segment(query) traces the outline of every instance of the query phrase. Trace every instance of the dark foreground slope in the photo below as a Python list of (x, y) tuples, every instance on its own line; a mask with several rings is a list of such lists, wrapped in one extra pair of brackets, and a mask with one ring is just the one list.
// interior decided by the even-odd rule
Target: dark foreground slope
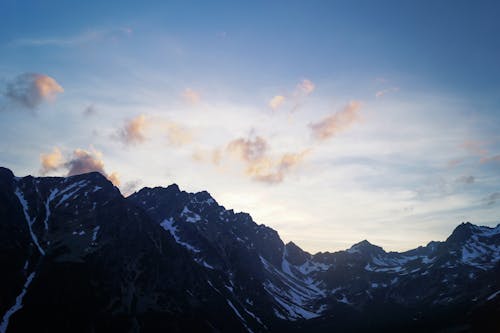
[(390, 331), (439, 332), (500, 331), (500, 227), (490, 228), (465, 223), (458, 226), (448, 239), (402, 253), (388, 252), (364, 240), (345, 251), (311, 255), (292, 243), (284, 244), (274, 229), (255, 223), (247, 213), (236, 213), (221, 206), (206, 192), (185, 193), (175, 185), (164, 188), (146, 188), (124, 199), (117, 189), (100, 174), (92, 173), (65, 178), (16, 178), (9, 169), (0, 168), (0, 332), (207, 332), (267, 332), (325, 332)]

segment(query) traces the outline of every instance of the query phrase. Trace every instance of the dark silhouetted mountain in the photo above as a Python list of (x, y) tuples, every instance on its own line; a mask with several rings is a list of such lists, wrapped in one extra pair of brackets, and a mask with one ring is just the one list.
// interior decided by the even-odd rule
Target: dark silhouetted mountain
[(492, 228), (463, 223), (443, 242), (431, 242), (426, 246), (405, 252), (387, 252), (365, 240), (344, 251), (310, 254), (291, 242), (285, 245), (275, 230), (255, 223), (248, 214), (225, 209), (208, 192), (186, 193), (175, 184), (167, 187), (145, 188), (126, 198), (101, 174), (92, 173), (69, 177), (18, 178), (8, 169), (0, 168), (0, 332), (212, 332), (361, 332), (498, 332), (500, 324), (500, 226)]

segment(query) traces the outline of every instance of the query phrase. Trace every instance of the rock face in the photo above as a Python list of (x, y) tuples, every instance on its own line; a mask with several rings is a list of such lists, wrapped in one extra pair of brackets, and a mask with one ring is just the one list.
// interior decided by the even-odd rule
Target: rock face
[(308, 254), (293, 243), (284, 244), (275, 230), (255, 223), (247, 213), (236, 213), (221, 206), (206, 192), (186, 193), (175, 184), (167, 187), (145, 188), (125, 199), (103, 175), (92, 173), (70, 177), (16, 178), (9, 169), (0, 168), (0, 332), (156, 332), (160, 331), (199, 332), (327, 332), (392, 331), (439, 332), (498, 331), (500, 323), (500, 226), (492, 228), (465, 223), (459, 225), (448, 239), (402, 253), (388, 252), (364, 240), (344, 252)]

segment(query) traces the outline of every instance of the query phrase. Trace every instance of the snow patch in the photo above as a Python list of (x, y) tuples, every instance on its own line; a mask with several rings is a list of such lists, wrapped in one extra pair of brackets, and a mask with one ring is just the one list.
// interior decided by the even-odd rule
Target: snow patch
[(24, 215), (27, 222), (29, 231), (31, 235), (31, 237), (34, 243), (43, 257), (45, 254), (44, 250), (43, 250), (38, 241), (37, 237), (33, 231), (32, 228), (33, 223), (34, 225), (35, 219), (31, 219), (29, 213), (28, 214), (29, 207), (27, 202), (25, 199), (23, 194), (19, 188), (16, 188), (16, 189), (15, 193), (17, 197), (23, 208)]
[(32, 272), (28, 277), (23, 287), (23, 289), (20, 294), (16, 297), (16, 301), (14, 305), (9, 309), (8, 309), (4, 315), (0, 324), (0, 333), (5, 333), (7, 329), (9, 322), (10, 317), (16, 312), (20, 310), (23, 306), (22, 302), (28, 288), (32, 281), (35, 276), (35, 272)]
[(171, 235), (173, 236), (177, 243), (183, 246), (190, 251), (197, 253), (201, 252), (201, 251), (190, 244), (182, 241), (178, 235), (178, 231), (177, 226), (173, 226), (175, 222), (173, 218), (163, 220), (160, 224), (160, 226), (164, 229), (170, 232)]

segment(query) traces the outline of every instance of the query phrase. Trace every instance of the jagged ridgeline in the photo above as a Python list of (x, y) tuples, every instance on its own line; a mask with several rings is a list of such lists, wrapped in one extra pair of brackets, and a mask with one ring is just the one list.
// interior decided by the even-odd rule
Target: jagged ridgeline
[(313, 332), (500, 332), (500, 226), (489, 228), (466, 223), (460, 224), (446, 241), (435, 242), (404, 253), (387, 252), (365, 240), (345, 251), (309, 254), (293, 243), (284, 244), (275, 230), (255, 223), (247, 213), (236, 213), (221, 206), (207, 192), (185, 193), (177, 185), (143, 189), (126, 198), (98, 172), (65, 178), (55, 177), (15, 177), (10, 170), (0, 167), (0, 332)]

